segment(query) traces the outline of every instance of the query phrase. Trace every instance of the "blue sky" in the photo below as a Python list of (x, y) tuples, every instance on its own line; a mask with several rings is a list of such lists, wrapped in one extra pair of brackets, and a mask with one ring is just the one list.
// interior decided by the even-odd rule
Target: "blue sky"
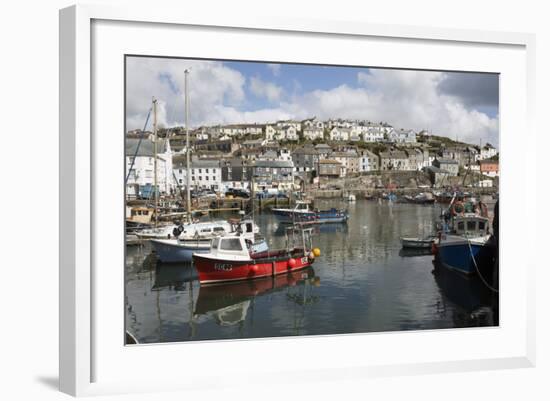
[(287, 118), (301, 119), (316, 116), (321, 119), (336, 118), (365, 119), (373, 121), (385, 121), (397, 128), (427, 129), (436, 134), (475, 142), (490, 142), (498, 147), (498, 76), (493, 74), (461, 73), (297, 64), (135, 57), (128, 57), (127, 62), (127, 129), (138, 128), (143, 123), (151, 96), (159, 98), (161, 126), (183, 125), (183, 115), (184, 69), (190, 68), (189, 81), (191, 126), (246, 122), (266, 123)]

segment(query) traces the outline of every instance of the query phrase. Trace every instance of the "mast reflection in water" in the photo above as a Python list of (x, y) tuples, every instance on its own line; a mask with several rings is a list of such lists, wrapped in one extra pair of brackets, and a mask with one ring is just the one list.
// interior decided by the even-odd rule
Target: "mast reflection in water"
[[(399, 237), (429, 235), (440, 212), (440, 206), (380, 203), (360, 200), (348, 206), (350, 215), (348, 223), (316, 227), (314, 242), (323, 252), (311, 268), (270, 278), (223, 284), (200, 286), (194, 268), (186, 264), (159, 264), (151, 257), (149, 246), (127, 248), (126, 279), (127, 329), (142, 343), (332, 334), (487, 326), (498, 324), (498, 311), (491, 307), (492, 295), (479, 279), (463, 277), (456, 273), (439, 268), (434, 273), (433, 256), (424, 252), (408, 252), (401, 250)], [(255, 217), (271, 248), (284, 247), (284, 233), (274, 216), (267, 212)], [(342, 206), (328, 201), (318, 207)]]

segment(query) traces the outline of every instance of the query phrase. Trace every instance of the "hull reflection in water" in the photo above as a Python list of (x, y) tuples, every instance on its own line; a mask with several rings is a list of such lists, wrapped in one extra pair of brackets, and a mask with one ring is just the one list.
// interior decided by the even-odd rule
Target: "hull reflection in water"
[(298, 285), (302, 285), (307, 281), (317, 285), (319, 280), (314, 274), (314, 269), (310, 267), (301, 270), (266, 278), (261, 278), (253, 280), (215, 284), (211, 284), (201, 285), (198, 298), (195, 306), (194, 315), (213, 315), (218, 323), (223, 326), (234, 325), (245, 320), (249, 308), (252, 300), (257, 296), (264, 295), (290, 287)]
[(404, 248), (399, 251), (399, 256), (403, 257), (407, 257), (424, 256), (431, 255), (432, 253), (431, 249), (415, 248)]
[(157, 264), (154, 284), (151, 290), (159, 290), (167, 288), (176, 290), (176, 292), (185, 288), (184, 284), (198, 279), (198, 276), (191, 263), (166, 264), (160, 262)]
[(466, 276), (459, 272), (448, 269), (440, 265), (435, 264), (434, 275), (435, 280), (444, 298), (463, 309), (463, 311), (470, 314), (471, 326), (479, 326), (479, 322), (475, 322), (472, 320), (487, 320), (484, 325), (498, 325), (498, 317), (490, 307), (494, 303), (492, 299), (493, 295), (490, 291), (477, 276)]

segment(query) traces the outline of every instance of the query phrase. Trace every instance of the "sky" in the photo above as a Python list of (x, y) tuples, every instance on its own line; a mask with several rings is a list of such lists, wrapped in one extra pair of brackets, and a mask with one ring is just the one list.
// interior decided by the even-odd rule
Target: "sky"
[[(189, 118), (191, 127), (232, 123), (266, 123), (284, 119), (302, 119), (316, 117), (320, 119), (345, 118), (387, 122), (396, 128), (420, 130), (427, 129), (431, 134), (445, 136), (472, 144), (490, 143), (498, 148), (499, 89), (498, 74), (428, 71), (388, 69), (361, 67), (289, 64), (237, 61), (219, 61), (128, 56), (126, 60), (126, 130), (143, 129), (153, 96), (158, 100), (158, 122), (161, 127), (182, 126), (185, 120), (184, 91), (184, 70), (189, 68)], [(146, 128), (151, 130), (151, 120)]]

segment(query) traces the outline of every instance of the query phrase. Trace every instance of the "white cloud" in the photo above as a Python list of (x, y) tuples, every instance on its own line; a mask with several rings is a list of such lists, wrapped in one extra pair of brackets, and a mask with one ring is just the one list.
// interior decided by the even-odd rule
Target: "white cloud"
[(127, 129), (142, 128), (153, 96), (159, 100), (159, 106), (164, 104), (165, 111), (158, 114), (159, 124), (168, 126), (181, 125), (184, 120), (184, 92), (185, 68), (192, 69), (189, 75), (190, 121), (191, 125), (214, 121), (226, 122), (224, 116), (215, 114), (216, 106), (223, 104), (236, 108), (244, 99), (244, 87), (246, 80), (241, 73), (225, 66), (221, 62), (205, 61), (179, 60), (156, 58), (141, 58), (129, 57), (127, 61)]
[(441, 92), (438, 88), (440, 83), (445, 77), (445, 73), (421, 71), (383, 70), (370, 69), (368, 73), (360, 72), (357, 76), (358, 87), (340, 85), (331, 89), (303, 92), (299, 82), (294, 83), (293, 96), (283, 96), (283, 88), (254, 76), (248, 80), (250, 91), (256, 96), (268, 99), (274, 106), (252, 111), (246, 109), (245, 92), (246, 77), (239, 72), (219, 62), (162, 59), (128, 58), (127, 108), (127, 129), (142, 128), (152, 95), (159, 99), (159, 124), (168, 126), (181, 125), (184, 120), (183, 84), (184, 80), (184, 69), (190, 67), (190, 111), (191, 125), (248, 122), (266, 122), (290, 118), (307, 118), (313, 115), (323, 119), (334, 117), (366, 119), (373, 121), (385, 121), (399, 128), (428, 129), (433, 133), (472, 143), (490, 142), (498, 147), (498, 117), (492, 118), (483, 113), (467, 107), (460, 98)]
[(281, 65), (282, 64), (267, 64), (267, 68), (271, 70), (272, 74), (277, 77), (278, 76), (280, 75)]
[(251, 77), (250, 80), (250, 89), (252, 93), (258, 97), (264, 97), (272, 102), (276, 101), (280, 99), (282, 94), (282, 88), (272, 83), (263, 81), (257, 77)]

